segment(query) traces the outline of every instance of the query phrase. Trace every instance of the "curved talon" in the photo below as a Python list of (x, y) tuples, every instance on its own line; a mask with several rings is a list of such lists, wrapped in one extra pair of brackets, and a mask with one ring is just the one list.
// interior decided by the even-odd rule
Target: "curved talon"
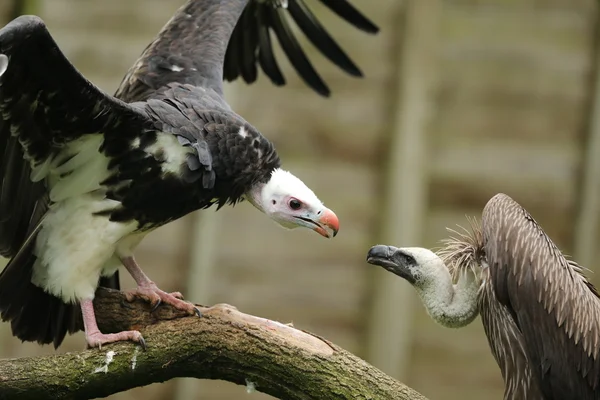
[(124, 292), (125, 297), (126, 301), (130, 303), (134, 301), (136, 297), (134, 293), (130, 292)]
[(133, 331), (123, 331), (116, 333), (104, 334), (99, 331), (96, 331), (90, 334), (86, 334), (86, 341), (88, 345), (88, 348), (92, 348), (97, 347), (101, 349), (103, 345), (113, 343), (124, 341), (132, 341), (140, 344), (145, 349), (146, 344), (140, 332), (131, 330)]
[(183, 300), (184, 297), (181, 292), (173, 292), (169, 294), (173, 295), (172, 296), (178, 299)]
[(142, 348), (145, 352), (147, 350), (147, 346), (144, 337), (140, 335), (138, 343)]
[(131, 301), (127, 299), (127, 295), (126, 294), (125, 299), (121, 299), (120, 304), (122, 307), (130, 309), (134, 309), (134, 307), (128, 303), (132, 302)]
[(186, 311), (188, 314), (201, 316), (201, 312), (191, 303), (183, 300), (183, 295), (179, 292), (168, 293), (159, 289), (155, 284), (151, 283), (152, 284), (138, 285), (137, 288), (127, 292), (125, 296), (129, 299), (140, 298), (151, 304), (151, 313), (155, 312), (161, 304), (167, 304), (178, 310)]
[(153, 306), (150, 312), (152, 313), (156, 311), (160, 305), (161, 305), (162, 301), (159, 297), (158, 300), (156, 302)]

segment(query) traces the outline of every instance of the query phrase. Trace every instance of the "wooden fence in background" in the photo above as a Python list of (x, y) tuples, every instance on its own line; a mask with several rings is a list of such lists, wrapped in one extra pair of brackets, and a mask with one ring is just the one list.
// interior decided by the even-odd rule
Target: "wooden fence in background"
[[(227, 96), (235, 109), (276, 143), (286, 168), (293, 170), (341, 217), (341, 232), (329, 242), (311, 232), (283, 231), (247, 204), (221, 210), (197, 212), (150, 234), (136, 253), (148, 274), (166, 290), (182, 290), (189, 299), (206, 304), (228, 302), (247, 312), (296, 325), (331, 339), (434, 399), (502, 398), (503, 384), (478, 320), (462, 330), (445, 329), (431, 322), (408, 284), (363, 262), (368, 249), (374, 243), (434, 246), (446, 235), (445, 227), (465, 223), (464, 215), (479, 215), (486, 201), (496, 192), (505, 192), (527, 207), (560, 247), (593, 270), (598, 241), (600, 185), (597, 70), (598, 12), (595, 0), (554, 0), (541, 4), (534, 0), (352, 0), (383, 28), (376, 38), (356, 32), (315, 1), (307, 1), (365, 73), (365, 80), (351, 79), (323, 60), (306, 41), (302, 41), (333, 92), (331, 99), (320, 99), (302, 84), (279, 51), (288, 86), (274, 88), (263, 75), (257, 85), (227, 84)], [(40, 0), (40, 12), (63, 51), (88, 78), (110, 93), (115, 90), (125, 72), (183, 0)], [(223, 382), (179, 380), (115, 395), (113, 399), (236, 399), (246, 395), (243, 388)], [(1, 324), (0, 356), (9, 357), (52, 353), (50, 348), (20, 343), (9, 335), (8, 324)], [(61, 351), (81, 350), (84, 338), (79, 334), (67, 340)], [(124, 287), (134, 285), (131, 279), (122, 274)]]

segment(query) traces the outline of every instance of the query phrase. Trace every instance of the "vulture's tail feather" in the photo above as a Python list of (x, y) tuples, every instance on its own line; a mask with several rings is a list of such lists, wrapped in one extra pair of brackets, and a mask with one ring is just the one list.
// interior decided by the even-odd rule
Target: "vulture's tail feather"
[(67, 332), (73, 333), (83, 328), (81, 313), (78, 304), (66, 304), (60, 299), (46, 292), (31, 282), (33, 268), (36, 258), (33, 251), (38, 229), (36, 229), (5, 268), (0, 275), (0, 315), (3, 321), (10, 321), (13, 335), (24, 341), (33, 341), (43, 344), (53, 343), (55, 348), (61, 344)]
[[(53, 343), (54, 348), (59, 348), (67, 333), (72, 334), (83, 329), (83, 321), (79, 304), (67, 304), (60, 299), (48, 293), (31, 282), (33, 268), (36, 258), (33, 252), (36, 236), (41, 225), (40, 223), (18, 252), (0, 274), (0, 316), (3, 321), (10, 321), (13, 335), (22, 340), (47, 344)], [(111, 278), (100, 277), (100, 286), (119, 289), (118, 271)]]

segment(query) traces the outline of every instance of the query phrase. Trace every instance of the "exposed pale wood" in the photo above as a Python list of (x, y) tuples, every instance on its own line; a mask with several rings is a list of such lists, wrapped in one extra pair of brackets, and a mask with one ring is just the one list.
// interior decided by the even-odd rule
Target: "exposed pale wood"
[(292, 400), (352, 400), (369, 399), (426, 400), (423, 396), (334, 344), (315, 335), (278, 322), (242, 313), (233, 307), (223, 304), (208, 308), (202, 307), (203, 317), (185, 316), (167, 306), (160, 306), (153, 314), (147, 302), (137, 301), (126, 306), (123, 293), (117, 291), (100, 289), (94, 301), (99, 325), (103, 331), (112, 332), (129, 329), (139, 329), (146, 339), (147, 350), (131, 343), (121, 343), (76, 353), (33, 358), (5, 359), (0, 361), (0, 397), (39, 400), (61, 398), (92, 398), (103, 397), (135, 387), (155, 382), (163, 382), (178, 376), (185, 376), (206, 379), (222, 379), (242, 385), (252, 382), (254, 389), (281, 398)]
[[(380, 240), (386, 243), (402, 245), (418, 245), (423, 237), (423, 226), (427, 208), (428, 173), (426, 141), (426, 125), (430, 110), (430, 91), (435, 63), (437, 27), (441, 4), (439, 0), (410, 0), (405, 3), (406, 8), (404, 18), (405, 28), (397, 33), (403, 40), (402, 50), (399, 54), (399, 77), (397, 81), (397, 99), (399, 106), (393, 112), (388, 150), (387, 178), (382, 186), (386, 189)], [(367, 359), (387, 373), (398, 378), (406, 378), (412, 342), (411, 322), (414, 308), (414, 291), (409, 285), (390, 277), (382, 269), (374, 269), (373, 299), (370, 322), (368, 326)]]
[[(580, 205), (577, 218), (574, 241), (574, 256), (582, 265), (591, 268), (595, 263), (600, 237), (599, 225), (600, 219), (600, 67), (600, 30), (597, 30), (596, 41), (596, 67), (593, 78), (594, 82), (592, 101), (590, 109), (590, 119), (587, 143), (585, 147), (585, 157), (584, 168), (582, 169), (583, 177), (580, 196)], [(598, 9), (596, 13), (600, 16)]]

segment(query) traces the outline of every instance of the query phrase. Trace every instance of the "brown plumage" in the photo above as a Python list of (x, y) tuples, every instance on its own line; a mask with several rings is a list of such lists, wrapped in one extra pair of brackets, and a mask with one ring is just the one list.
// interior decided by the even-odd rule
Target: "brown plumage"
[(457, 295), (468, 285), (479, 285), (476, 299), (467, 299), (463, 305), (451, 302), (454, 307), (466, 309), (475, 301), (493, 354), (500, 368), (505, 384), (505, 399), (551, 400), (566, 399), (600, 399), (600, 360), (600, 300), (597, 291), (584, 275), (582, 267), (566, 258), (529, 213), (506, 194), (498, 194), (487, 203), (483, 211), (481, 223), (471, 220), (471, 230), (455, 234), (436, 255), (425, 249), (412, 248), (400, 249), (389, 246), (375, 246), (370, 250), (368, 260), (404, 277), (409, 274), (415, 281), (414, 285), (427, 305), (437, 303), (426, 297), (436, 295), (426, 289), (434, 281), (448, 288), (448, 283), (442, 281), (462, 276), (467, 271), (474, 272), (476, 279), (463, 285), (449, 283), (452, 293)]

